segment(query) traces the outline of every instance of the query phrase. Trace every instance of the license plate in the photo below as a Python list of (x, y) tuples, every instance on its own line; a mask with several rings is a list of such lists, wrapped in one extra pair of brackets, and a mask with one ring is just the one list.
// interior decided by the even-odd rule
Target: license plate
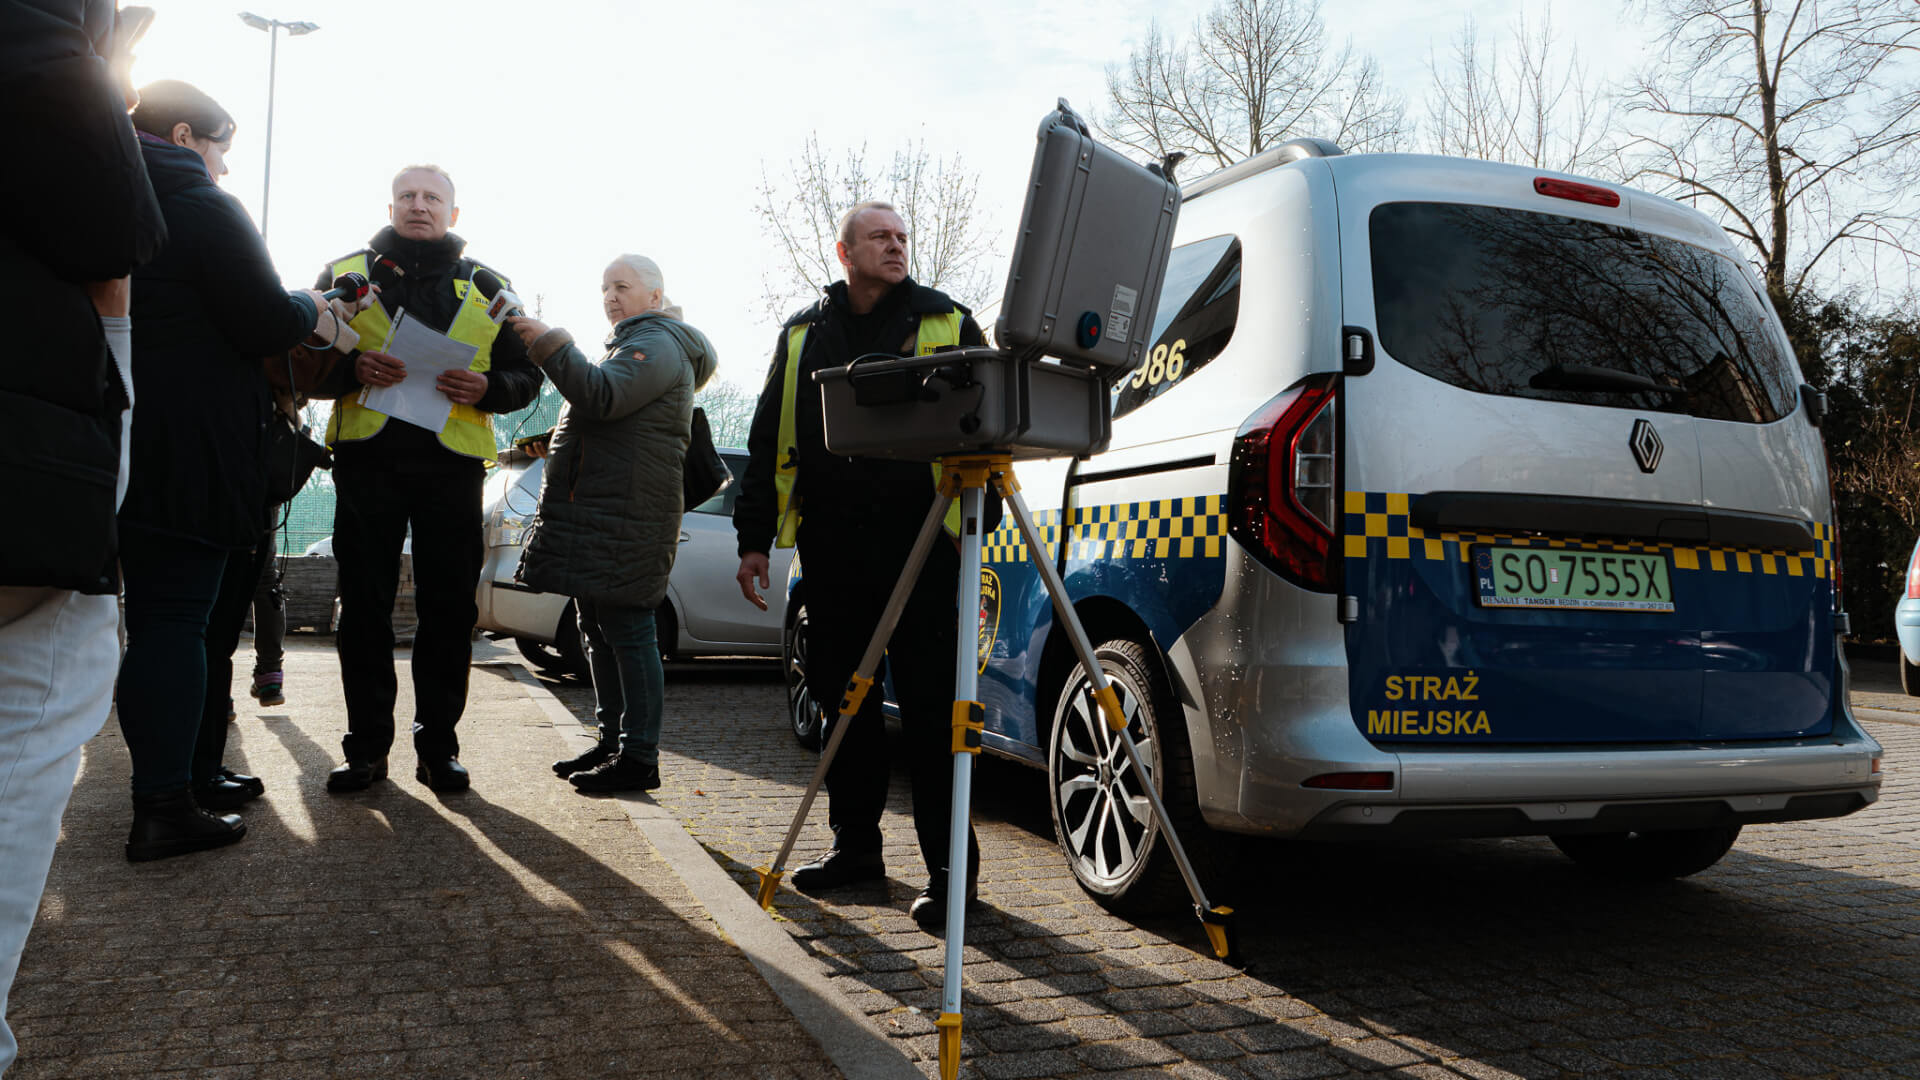
[(1473, 551), (1479, 605), (1486, 607), (1670, 612), (1674, 610), (1668, 562), (1666, 555), (1487, 545), (1475, 545)]

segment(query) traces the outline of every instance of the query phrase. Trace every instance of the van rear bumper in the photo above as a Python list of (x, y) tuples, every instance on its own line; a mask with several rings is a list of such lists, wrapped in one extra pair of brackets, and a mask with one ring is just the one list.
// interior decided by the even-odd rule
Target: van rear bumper
[(1325, 838), (1345, 834), (1475, 837), (1697, 828), (1839, 817), (1864, 808), (1878, 799), (1882, 777), (1872, 769), (1880, 744), (1849, 723), (1834, 735), (1774, 744), (1757, 744), (1533, 750), (1437, 752), (1427, 747), (1399, 752), (1383, 747), (1398, 762), (1396, 791), (1377, 794), (1352, 792), (1322, 808), (1301, 831), (1302, 836)]

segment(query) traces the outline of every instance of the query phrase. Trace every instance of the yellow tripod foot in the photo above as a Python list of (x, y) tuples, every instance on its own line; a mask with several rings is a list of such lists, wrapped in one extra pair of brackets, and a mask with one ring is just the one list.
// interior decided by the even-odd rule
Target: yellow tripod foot
[(1196, 905), (1195, 912), (1217, 958), (1234, 967), (1244, 967), (1244, 963), (1237, 954), (1237, 927), (1233, 908), (1222, 906), (1209, 909)]
[(783, 873), (766, 867), (760, 867), (755, 870), (760, 878), (760, 885), (757, 897), (759, 905), (765, 910), (770, 911)]
[(942, 1013), (935, 1023), (939, 1031), (939, 1064), (942, 1080), (955, 1080), (961, 1056), (961, 1039), (962, 1017), (960, 1013)]

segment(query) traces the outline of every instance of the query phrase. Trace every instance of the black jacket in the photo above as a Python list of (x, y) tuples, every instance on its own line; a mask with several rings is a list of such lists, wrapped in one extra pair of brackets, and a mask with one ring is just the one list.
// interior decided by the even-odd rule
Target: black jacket
[(211, 180), (198, 153), (142, 134), (141, 147), (168, 226), (169, 239), (160, 254), (134, 274), (132, 308), (136, 400), (130, 487), (119, 518), (129, 544), (143, 531), (230, 548), (251, 548), (258, 540), (266, 510), (264, 439), (271, 404), (261, 358), (285, 351), (312, 331), (317, 311), (309, 296), (288, 294), (279, 279), (261, 237), (241, 205)]
[[(419, 319), (443, 333), (452, 325), (462, 302), (453, 289), (455, 278), (470, 279), (479, 262), (462, 256), (466, 242), (451, 232), (438, 241), (417, 241), (400, 236), (389, 225), (374, 236), (367, 247), (371, 280), (380, 287), (379, 301), (390, 315), (403, 309), (409, 319)], [(389, 422), (372, 438), (334, 444), (335, 463), (349, 468), (373, 462), (404, 468), (445, 468), (473, 460), (448, 450), (434, 433), (404, 422)], [(526, 348), (517, 335), (504, 325), (490, 347), (489, 387), (476, 406), (484, 412), (499, 414), (523, 408), (538, 395), (544, 375), (528, 361)], [(359, 351), (336, 365), (315, 396), (336, 398), (359, 392), (362, 386), (352, 371)], [(315, 287), (329, 288), (332, 263), (321, 272)]]
[(982, 346), (985, 337), (966, 309), (943, 293), (906, 280), (886, 295), (867, 318), (855, 320), (848, 307), (845, 281), (831, 284), (820, 301), (790, 319), (782, 327), (749, 434), (749, 461), (733, 513), (740, 554), (770, 551), (779, 525), (774, 476), (790, 329), (810, 325), (802, 351), (795, 424), (799, 458), (795, 497), (803, 500), (803, 512), (811, 522), (842, 521), (856, 529), (876, 519), (906, 514), (915, 524), (924, 518), (934, 488), (928, 464), (829, 454), (825, 446), (819, 388), (810, 375), (817, 370), (844, 365), (869, 352), (914, 355), (920, 315), (962, 311), (961, 346)]
[(110, 44), (115, 5), (111, 0), (0, 0), (0, 122), (14, 147), (32, 147), (0, 167), (0, 291), (14, 315), (0, 350), (0, 416), (7, 421), (7, 438), (0, 441), (0, 501), (16, 514), (14, 526), (0, 531), (0, 586), (54, 586), (101, 594), (117, 589), (115, 509), (121, 418), (127, 400), (84, 283), (123, 278), (158, 249), (167, 237), (120, 93), (102, 58)]

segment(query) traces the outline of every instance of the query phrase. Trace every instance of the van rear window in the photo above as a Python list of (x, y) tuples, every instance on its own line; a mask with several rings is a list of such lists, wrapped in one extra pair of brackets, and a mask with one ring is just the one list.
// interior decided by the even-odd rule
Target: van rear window
[[(1771, 331), (1768, 310), (1736, 263), (1704, 248), (1623, 227), (1555, 215), (1469, 205), (1392, 202), (1371, 213), (1370, 236), (1378, 335), (1383, 349), (1400, 363), (1454, 385), (1484, 393), (1691, 414), (1705, 418), (1754, 423), (1771, 422), (1793, 410), (1797, 400), (1797, 372)], [(1666, 390), (1639, 390), (1613, 373), (1645, 377)]]

